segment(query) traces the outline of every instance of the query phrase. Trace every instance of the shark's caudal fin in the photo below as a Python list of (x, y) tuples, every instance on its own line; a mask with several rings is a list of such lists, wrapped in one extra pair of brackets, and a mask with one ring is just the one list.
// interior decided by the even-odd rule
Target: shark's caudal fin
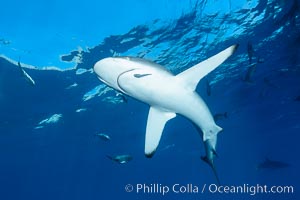
[(220, 180), (219, 178), (214, 164), (212, 160), (211, 162), (206, 156), (200, 158), (205, 162), (211, 167), (216, 178), (218, 186), (219, 185), (221, 185)]
[(209, 73), (215, 69), (234, 53), (238, 46), (239, 45), (233, 45), (217, 54), (186, 70), (176, 76), (177, 77), (182, 80), (184, 84), (187, 84), (187, 87), (194, 91), (196, 88), (200, 80), (204, 77)]
[(147, 125), (146, 129), (145, 148), (145, 153), (146, 157), (152, 157), (155, 152), (160, 140), (164, 127), (167, 121), (175, 117), (177, 115), (174, 113), (172, 113), (164, 111), (158, 108), (152, 107), (150, 107), (150, 112), (149, 110)]

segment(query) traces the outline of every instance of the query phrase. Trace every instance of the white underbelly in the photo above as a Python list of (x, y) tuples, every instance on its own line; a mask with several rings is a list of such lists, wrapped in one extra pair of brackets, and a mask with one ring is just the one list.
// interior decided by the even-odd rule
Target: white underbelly
[(119, 79), (119, 84), (126, 94), (131, 96), (151, 106), (158, 107), (164, 110), (175, 113), (180, 114), (187, 118), (200, 127), (202, 130), (215, 124), (210, 112), (208, 108), (205, 103), (197, 93), (188, 90), (183, 86), (172, 76), (154, 76), (150, 75), (139, 78), (132, 78), (135, 72), (131, 72), (126, 74)]

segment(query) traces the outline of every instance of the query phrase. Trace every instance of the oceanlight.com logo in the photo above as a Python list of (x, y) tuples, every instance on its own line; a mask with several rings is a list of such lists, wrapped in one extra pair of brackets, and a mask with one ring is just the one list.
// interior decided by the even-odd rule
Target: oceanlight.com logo
[[(272, 186), (268, 187), (267, 185), (262, 185), (258, 184), (254, 185), (245, 184), (238, 186), (219, 186), (215, 184), (210, 184), (208, 187), (208, 191), (211, 193), (231, 194), (247, 194), (251, 195), (262, 194), (280, 194), (284, 193), (289, 194), (294, 193), (294, 187), (292, 186)], [(206, 187), (206, 183), (204, 186)]]
[(213, 184), (204, 184), (200, 186), (193, 184), (182, 184), (176, 183), (172, 185), (168, 185), (156, 183), (150, 184), (143, 183), (141, 184), (140, 183), (133, 185), (128, 183), (125, 187), (125, 191), (129, 193), (144, 194), (151, 194), (166, 195), (171, 193), (176, 194), (202, 194), (206, 193), (215, 194), (248, 194), (252, 196), (258, 194), (294, 194), (294, 186), (274, 186), (262, 185), (258, 184), (254, 185), (245, 184), (241, 185), (234, 185), (230, 186)]

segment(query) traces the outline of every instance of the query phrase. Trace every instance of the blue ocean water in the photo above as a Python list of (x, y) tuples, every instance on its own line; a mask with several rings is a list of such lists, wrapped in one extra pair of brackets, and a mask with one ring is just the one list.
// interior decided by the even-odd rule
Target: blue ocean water
[[(33, 1), (8, 3), (1, 13), (0, 52), (0, 199), (213, 199), (297, 199), (300, 178), (298, 154), (299, 150), (300, 112), (300, 4), (298, 0), (284, 1), (280, 0), (212, 1), (201, 0), (184, 3), (175, 1), (115, 1), (89, 1), (85, 2), (55, 1), (40, 3)], [(222, 185), (230, 187), (241, 186), (249, 189), (239, 193), (219, 191), (214, 191), (215, 177), (209, 166), (200, 159), (205, 153), (202, 140), (191, 122), (180, 116), (168, 121), (156, 154), (150, 159), (144, 156), (145, 129), (149, 107), (133, 98), (122, 96), (99, 81), (91, 68), (100, 59), (111, 56), (133, 56), (151, 60), (164, 66), (176, 75), (233, 44), (239, 44), (239, 48), (229, 59), (200, 82), (197, 91), (207, 104), (213, 115), (220, 114), (216, 122), (223, 130), (218, 137), (216, 166)], [(256, 185), (281, 188), (292, 185), (293, 192), (262, 193), (254, 194), (249, 188)], [(126, 164), (115, 163), (106, 156), (129, 154), (134, 158)], [(21, 67), (35, 80), (35, 85), (30, 84), (22, 74), (18, 65), (19, 59)], [(176, 193), (171, 188), (176, 184), (195, 190)], [(110, 136), (110, 141), (104, 141), (97, 133), (104, 133)], [(168, 187), (170, 191), (164, 195), (160, 191), (155, 191), (156, 185), (159, 189)], [(127, 193), (125, 187), (132, 184), (133, 191)], [(147, 186), (145, 190), (137, 190), (139, 184)], [(274, 162), (266, 164), (268, 159)]]

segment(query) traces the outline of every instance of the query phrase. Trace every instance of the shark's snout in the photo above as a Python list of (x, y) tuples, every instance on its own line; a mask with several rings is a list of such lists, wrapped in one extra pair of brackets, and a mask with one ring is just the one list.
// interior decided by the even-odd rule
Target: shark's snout
[(97, 75), (97, 76), (101, 81), (109, 86), (114, 88), (118, 90), (121, 90), (119, 89), (117, 81), (119, 76), (123, 73), (124, 69), (123, 65), (119, 63), (117, 59), (116, 58), (108, 57), (110, 58), (105, 58), (97, 62), (94, 66), (94, 71)]

